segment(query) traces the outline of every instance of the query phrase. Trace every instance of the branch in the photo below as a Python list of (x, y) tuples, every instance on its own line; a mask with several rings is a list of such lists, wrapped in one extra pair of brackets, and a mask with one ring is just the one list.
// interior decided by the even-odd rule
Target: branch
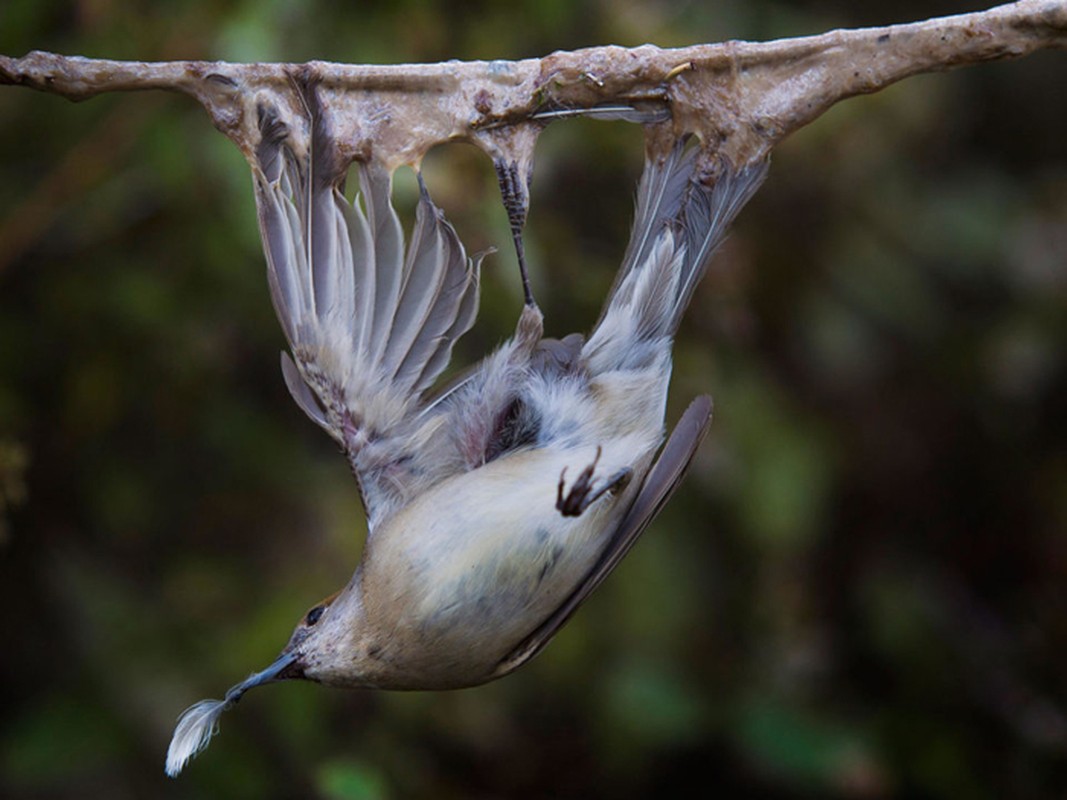
[(221, 62), (120, 62), (33, 52), (18, 60), (0, 55), (0, 83), (21, 85), (79, 100), (107, 91), (162, 89), (186, 92), (204, 105), (216, 125), (250, 157), (259, 141), (257, 111), (268, 98), (291, 126), (307, 125), (296, 87), (317, 82), (346, 156), (377, 159), (389, 167), (417, 163), (430, 148), (443, 141), (461, 139), (476, 143), (499, 163), (530, 164), (535, 136), (549, 119), (572, 113), (612, 114), (619, 105), (640, 122), (667, 118), (662, 141), (693, 132), (702, 138), (712, 160), (725, 157), (737, 166), (765, 156), (778, 142), (848, 96), (874, 92), (908, 76), (986, 61), (1020, 57), (1040, 49), (1067, 47), (1067, 0), (1024, 0), (985, 11), (887, 27), (833, 31), (816, 36), (759, 43), (737, 41), (667, 50), (648, 45), (632, 49), (610, 46), (555, 53), (541, 59), (383, 66), (310, 62), (306, 64), (236, 64)]

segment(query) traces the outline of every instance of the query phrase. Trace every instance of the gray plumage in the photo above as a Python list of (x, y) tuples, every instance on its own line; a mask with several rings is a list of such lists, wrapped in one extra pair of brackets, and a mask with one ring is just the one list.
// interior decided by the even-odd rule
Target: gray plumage
[(342, 445), (360, 481), (364, 503), (372, 523), (418, 490), (417, 468), (419, 440), (430, 433), (417, 418), (421, 397), (447, 366), (455, 341), (473, 325), (477, 311), (479, 262), (468, 258), (459, 239), (422, 184), (411, 241), (405, 249), (403, 230), (391, 202), (392, 176), (374, 163), (359, 165), (360, 195), (350, 204), (342, 193), (348, 165), (341, 165), (314, 88), (302, 90), (311, 133), (305, 149), (272, 108), (260, 107), (261, 138), (255, 173), (257, 205), (268, 265), (268, 280), (275, 309), (293, 352), (282, 357), (285, 384), (302, 410)]

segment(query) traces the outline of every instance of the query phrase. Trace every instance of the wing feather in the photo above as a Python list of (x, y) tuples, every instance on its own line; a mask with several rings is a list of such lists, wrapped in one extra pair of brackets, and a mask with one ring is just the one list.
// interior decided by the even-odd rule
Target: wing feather
[(402, 230), (399, 219), (391, 203), (392, 185), (392, 175), (376, 165), (363, 164), (360, 169), (360, 178), (366, 202), (366, 212), (372, 235), (374, 254), (375, 301), (373, 319), (369, 332), (372, 340), (368, 342), (368, 353), (373, 361), (378, 361), (385, 351), (392, 331), (402, 277), (404, 244)]
[(281, 357), (281, 365), (284, 379), (287, 387), (294, 400), (307, 416), (332, 436), (335, 435), (317, 398), (310, 388), (304, 381), (296, 365), (288, 353), (282, 352)]
[(294, 356), (282, 358), (283, 377), (298, 406), (343, 446), (358, 477), (371, 523), (416, 491), (432, 471), (419, 464), (419, 447), (439, 422), (422, 416), (422, 394), (446, 367), (453, 344), (472, 325), (477, 307), (479, 261), (469, 260), (458, 237), (423, 186), (411, 241), (405, 251), (404, 234), (391, 200), (392, 172), (372, 160), (359, 166), (360, 193), (351, 205), (341, 191), (347, 168), (331, 135), (317, 86), (293, 78), (294, 89), (301, 93), (306, 118), (284, 125), (276, 108), (259, 108), (261, 141), (256, 150), (256, 193), (272, 300)]

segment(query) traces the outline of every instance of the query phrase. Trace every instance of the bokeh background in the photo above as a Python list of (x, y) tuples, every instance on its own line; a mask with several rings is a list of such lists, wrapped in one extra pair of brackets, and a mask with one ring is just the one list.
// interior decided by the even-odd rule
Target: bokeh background
[[(678, 343), (671, 418), (698, 392), (714, 393), (717, 419), (685, 485), (632, 554), (544, 653), (517, 674), (487, 687), (449, 693), (347, 693), (294, 682), (257, 691), (223, 718), (223, 734), (176, 782), (163, 777), (163, 757), (177, 713), (270, 662), (304, 609), (345, 582), (359, 558), (364, 525), (345, 459), (288, 399), (277, 364), (283, 340), (270, 308), (247, 167), (191, 99), (165, 94), (103, 96), (81, 105), (15, 88), (0, 88), (0, 793), (9, 798), (474, 798), (711, 796), (1000, 798), (1063, 797), (1067, 770), (1067, 53), (1052, 53), (910, 80), (877, 95), (849, 100), (779, 147), (768, 183), (744, 213), (699, 292)], [(115, 58), (390, 62), (531, 57), (591, 44), (678, 46), (727, 39), (767, 39), (979, 9), (980, 2), (541, 0), (378, 4), (244, 0), (165, 2), (4, 0), (0, 8), (0, 52), (18, 56), (32, 49)], [(550, 334), (591, 325), (625, 245), (641, 156), (641, 131), (624, 123), (577, 121), (551, 126), (539, 146), (527, 247)], [(427, 183), (471, 250), (500, 248), (486, 263), (481, 319), (457, 350), (459, 364), (478, 358), (511, 330), (522, 300), (491, 166), (471, 147), (449, 144), (427, 158)], [(416, 192), (410, 174), (398, 178), (399, 205), (410, 212)]]

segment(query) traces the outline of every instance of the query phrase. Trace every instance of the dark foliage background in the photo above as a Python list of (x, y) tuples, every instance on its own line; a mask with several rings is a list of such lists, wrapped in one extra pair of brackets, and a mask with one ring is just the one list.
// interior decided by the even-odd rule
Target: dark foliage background
[[(269, 305), (247, 167), (194, 103), (175, 94), (106, 96), (79, 105), (19, 89), (0, 90), (0, 792), (2, 797), (444, 798), (678, 796), (693, 783), (710, 794), (776, 797), (1058, 797), (1067, 783), (1067, 174), (1067, 55), (1061, 52), (923, 78), (842, 105), (780, 147), (768, 184), (746, 211), (699, 293), (678, 345), (671, 418), (699, 391), (716, 395), (716, 423), (685, 486), (630, 557), (543, 655), (516, 675), (484, 688), (444, 694), (347, 693), (292, 683), (258, 691), (223, 719), (223, 736), (175, 782), (163, 777), (162, 760), (176, 714), (270, 661), (305, 608), (346, 581), (358, 558), (364, 526), (346, 463), (288, 399), (277, 366), (282, 339)], [(539, 56), (560, 48), (609, 43), (673, 46), (731, 38), (764, 39), (976, 9), (978, 2), (570, 1), (334, 3), (237, 0), (164, 2), (6, 0), (0, 7), (0, 51), (17, 56), (33, 48), (114, 58), (386, 62)], [(625, 245), (641, 151), (639, 131), (622, 123), (570, 122), (549, 129), (539, 149), (528, 246), (551, 333), (589, 327)], [(490, 167), (472, 148), (454, 144), (430, 154), (427, 181), (471, 250), (499, 246), (486, 268), (482, 315), (457, 361), (476, 359), (511, 330), (521, 299)], [(414, 179), (399, 179), (400, 203), (411, 210)]]

